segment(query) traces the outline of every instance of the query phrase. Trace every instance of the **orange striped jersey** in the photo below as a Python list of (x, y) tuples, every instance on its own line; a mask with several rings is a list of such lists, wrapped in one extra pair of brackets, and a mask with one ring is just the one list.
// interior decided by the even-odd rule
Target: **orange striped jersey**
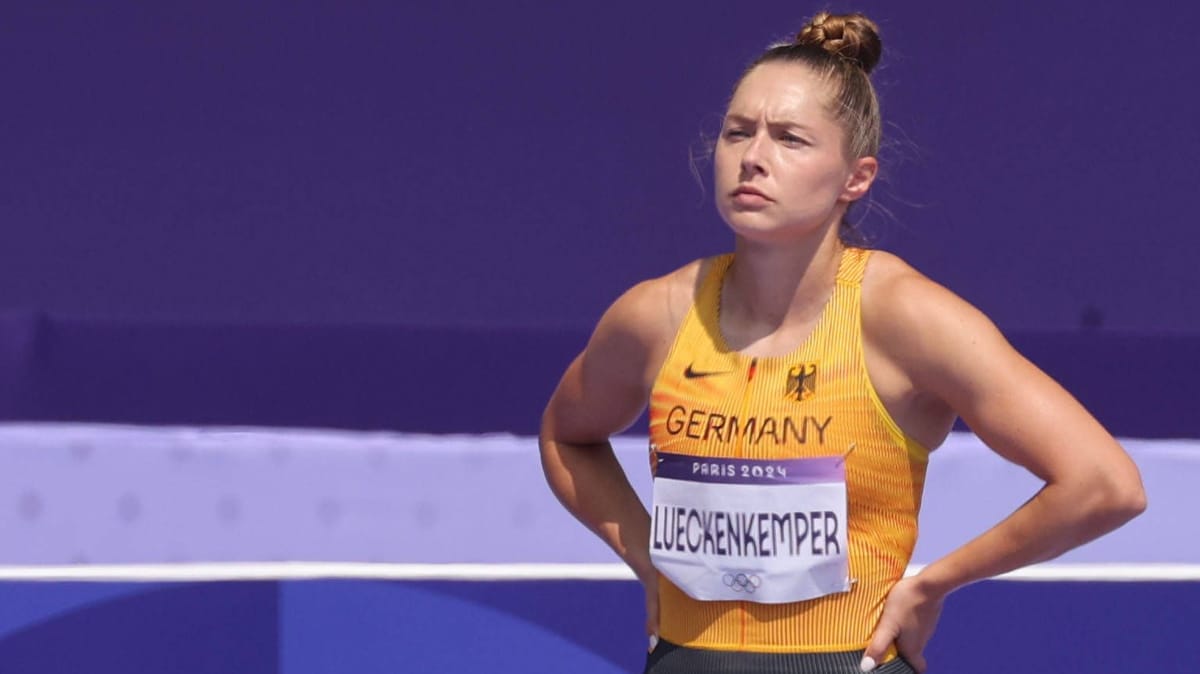
[(882, 404), (869, 379), (865, 365), (861, 323), (861, 284), (870, 251), (848, 247), (842, 254), (835, 287), (811, 335), (793, 352), (779, 357), (748, 357), (729, 348), (719, 330), (719, 301), (723, 278), (733, 260), (732, 254), (713, 258), (653, 387), (650, 405), (651, 464), (662, 453), (753, 459), (785, 459), (845, 455), (847, 493), (850, 591), (792, 603), (767, 604), (744, 601), (702, 601), (691, 598), (659, 573), (660, 636), (670, 642), (698, 648), (760, 652), (830, 652), (865, 648), (881, 615), (887, 592), (903, 575), (914, 547), (928, 452), (901, 431)]

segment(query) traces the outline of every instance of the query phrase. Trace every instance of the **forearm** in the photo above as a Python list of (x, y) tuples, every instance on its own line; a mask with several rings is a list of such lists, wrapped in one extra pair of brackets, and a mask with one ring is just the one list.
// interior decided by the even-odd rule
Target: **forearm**
[(1077, 483), (1074, 487), (1063, 484), (1049, 484), (1010, 516), (980, 536), (923, 569), (917, 576), (930, 591), (943, 596), (960, 587), (1032, 564), (1049, 560), (1117, 528), (1144, 509), (1144, 496), (1138, 491), (1122, 490), (1116, 487)]
[(550, 487), (564, 507), (596, 534), (645, 582), (655, 574), (649, 556), (649, 515), (630, 484), (609, 443), (574, 444), (543, 437), (540, 441), (542, 466)]

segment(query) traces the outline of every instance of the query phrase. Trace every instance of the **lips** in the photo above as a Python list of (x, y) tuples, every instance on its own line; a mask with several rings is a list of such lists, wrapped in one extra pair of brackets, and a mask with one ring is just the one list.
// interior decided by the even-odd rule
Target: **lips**
[(755, 188), (748, 185), (741, 185), (736, 189), (734, 189), (733, 194), (735, 198), (739, 194), (750, 194), (755, 196), (753, 197), (761, 197), (764, 199), (768, 199), (767, 195)]
[(731, 194), (732, 197), (747, 196), (745, 197), (756, 198), (771, 201), (771, 199), (764, 193), (756, 188), (747, 185), (743, 185), (736, 188)]

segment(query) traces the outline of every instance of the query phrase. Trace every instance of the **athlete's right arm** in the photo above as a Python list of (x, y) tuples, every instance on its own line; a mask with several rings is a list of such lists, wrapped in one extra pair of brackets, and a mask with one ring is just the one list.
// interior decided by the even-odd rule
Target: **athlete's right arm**
[(657, 578), (649, 557), (649, 516), (614, 456), (609, 437), (633, 424), (647, 403), (654, 378), (673, 337), (670, 286), (665, 278), (644, 282), (626, 292), (603, 315), (583, 352), (568, 366), (543, 415), (539, 442), (543, 468), (549, 485), (562, 504), (615, 551), (648, 586)]

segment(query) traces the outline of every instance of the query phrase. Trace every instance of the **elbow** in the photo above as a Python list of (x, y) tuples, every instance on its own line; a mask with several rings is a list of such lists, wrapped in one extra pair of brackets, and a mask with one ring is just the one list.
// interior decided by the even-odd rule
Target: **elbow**
[(1126, 521), (1130, 520), (1144, 512), (1148, 505), (1148, 499), (1139, 470), (1131, 459), (1128, 464), (1128, 470), (1123, 471), (1124, 478), (1121, 482), (1116, 500)]
[(1148, 505), (1148, 500), (1143, 486), (1139, 478), (1133, 485), (1123, 490), (1120, 496), (1116, 499), (1117, 503), (1116, 507), (1124, 521), (1128, 521), (1142, 514), (1146, 509)]
[(1145, 490), (1137, 470), (1133, 469), (1126, 475), (1119, 478), (1111, 478), (1106, 481), (1106, 488), (1099, 491), (1105, 495), (1098, 507), (1102, 514), (1102, 518), (1114, 529), (1135, 518), (1146, 510), (1148, 502)]
[(1064, 488), (1065, 503), (1072, 503), (1077, 525), (1086, 532), (1088, 538), (1103, 535), (1122, 526), (1144, 512), (1147, 507), (1147, 496), (1138, 470), (1132, 462), (1124, 464), (1094, 464), (1078, 472), (1075, 479), (1058, 483)]

